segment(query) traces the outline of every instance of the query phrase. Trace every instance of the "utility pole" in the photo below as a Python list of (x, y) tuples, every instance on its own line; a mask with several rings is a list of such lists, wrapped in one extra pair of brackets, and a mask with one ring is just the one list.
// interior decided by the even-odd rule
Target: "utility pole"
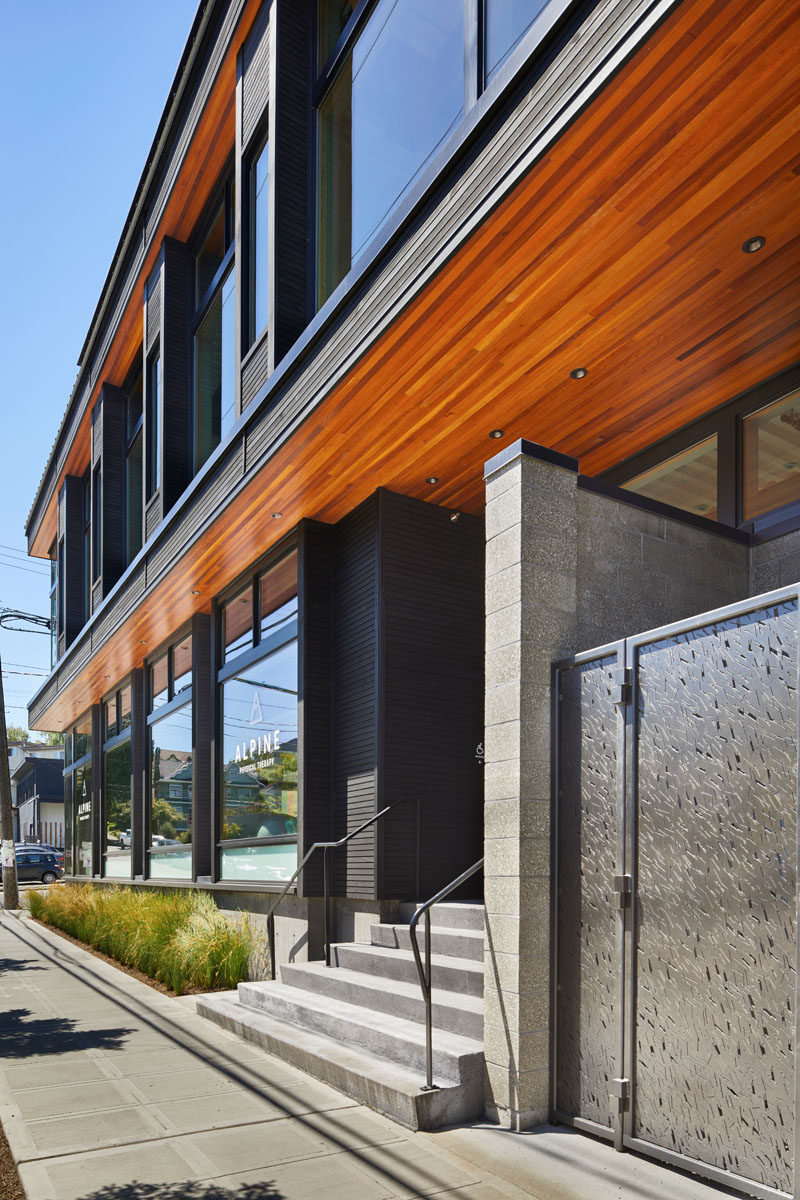
[[(13, 820), (7, 734), (2, 676), (2, 665), (0, 661), (0, 860), (2, 871), (3, 909), (19, 909), (19, 893), (13, 827)], [(20, 622), (27, 623), (35, 627), (31, 632), (50, 633), (50, 619), (9, 609), (0, 609), (0, 627), (20, 630)]]
[(2, 839), (2, 869), (3, 909), (19, 909), (19, 896), (13, 827), (12, 801), (8, 755), (7, 734), (2, 676), (2, 665), (0, 661), (0, 839)]

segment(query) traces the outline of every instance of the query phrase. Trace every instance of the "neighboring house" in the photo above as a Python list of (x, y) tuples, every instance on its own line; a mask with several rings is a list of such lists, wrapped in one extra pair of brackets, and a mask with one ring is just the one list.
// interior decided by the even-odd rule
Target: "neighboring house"
[[(17, 840), (21, 835), (18, 821), (17, 802), (17, 784), (15, 780), (15, 770), (27, 759), (60, 759), (63, 765), (63, 745), (54, 746), (34, 741), (27, 742), (15, 742), (9, 743), (8, 749), (9, 771), (11, 780), (12, 808), (14, 835)], [(63, 785), (60, 795), (63, 803)], [(63, 810), (60, 817), (63, 824)]]
[(16, 791), (19, 841), (40, 842), (62, 848), (64, 844), (64, 791), (63, 758), (37, 758), (28, 756), (15, 768), (11, 778)]
[[(800, 576), (799, 97), (800, 6), (775, 0), (474, 0), (202, 0), (79, 358), (80, 368), (26, 525), (30, 554), (55, 563), (56, 650), (52, 673), (29, 705), (30, 725), (65, 731), (66, 875), (146, 886), (197, 884), (226, 906), (263, 913), (314, 843), (339, 839), (391, 805), (389, 814), (330, 857), (335, 933), (341, 940), (407, 937), (384, 926), (485, 857), (469, 886), (486, 907), (485, 987), (462, 964), (485, 1057), (469, 1105), (517, 1130), (553, 1117), (769, 1196), (793, 1187), (797, 750), (797, 581)], [(277, 912), (277, 960), (293, 967), (324, 952), (323, 861), (316, 853)]]

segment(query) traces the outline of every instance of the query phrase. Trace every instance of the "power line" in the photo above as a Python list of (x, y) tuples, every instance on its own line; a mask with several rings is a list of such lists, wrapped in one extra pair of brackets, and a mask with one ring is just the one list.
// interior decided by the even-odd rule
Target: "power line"
[(27, 567), (20, 566), (12, 561), (4, 561), (0, 556), (0, 566), (18, 570), (37, 575), (44, 578), (48, 578), (49, 572)]

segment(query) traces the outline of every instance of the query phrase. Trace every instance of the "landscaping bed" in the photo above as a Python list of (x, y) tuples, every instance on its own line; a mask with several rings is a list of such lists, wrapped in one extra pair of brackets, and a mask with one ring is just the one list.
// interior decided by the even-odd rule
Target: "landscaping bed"
[(174, 994), (232, 988), (248, 978), (250, 958), (259, 947), (260, 939), (247, 917), (233, 924), (220, 912), (210, 894), (188, 890), (167, 893), (85, 884), (51, 889), (48, 893), (30, 892), (27, 898), (31, 916), (148, 980), (153, 980)]

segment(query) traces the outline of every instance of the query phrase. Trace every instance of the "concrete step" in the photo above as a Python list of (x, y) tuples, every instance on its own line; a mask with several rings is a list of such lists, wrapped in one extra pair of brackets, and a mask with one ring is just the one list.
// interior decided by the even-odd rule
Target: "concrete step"
[[(400, 950), (360, 943), (339, 943), (331, 946), (332, 960), (336, 965), (378, 977), (406, 982), (418, 983), (418, 974), (411, 950)], [(481, 997), (483, 993), (483, 960), (444, 957), (432, 952), (431, 966), (433, 987)]]
[(435, 1077), (434, 1091), (423, 1091), (424, 1073), (384, 1060), (324, 1035), (280, 1021), (262, 1011), (242, 1005), (236, 992), (226, 992), (196, 997), (197, 1012), (220, 1026), (411, 1129), (431, 1130), (476, 1120), (483, 1113), (483, 1055), (479, 1053), (459, 1084)]
[[(268, 982), (240, 983), (238, 990), (240, 1003), (245, 1007), (266, 1013), (276, 1019), (326, 1036), (370, 1054), (383, 1058), (425, 1074), (425, 1026), (392, 1014), (376, 1012), (318, 993), (312, 993), (275, 981)], [(476, 1061), (482, 1061), (482, 1044), (476, 1040), (436, 1029), (433, 1038), (433, 1070), (436, 1077), (454, 1083), (463, 1082), (475, 1068)]]
[[(431, 934), (431, 942), (432, 954), (483, 962), (485, 942), (483, 930), (440, 928), (432, 925)], [(403, 949), (411, 949), (409, 926), (402, 924), (377, 924), (370, 927), (372, 945)], [(417, 938), (420, 952), (424, 954), (424, 918), (417, 930)]]
[[(419, 982), (405, 982), (386, 978), (343, 967), (326, 967), (324, 963), (284, 964), (279, 968), (281, 983), (310, 992), (320, 993), (345, 1002), (419, 1023), (425, 1022), (425, 1006)], [(434, 1028), (480, 1040), (483, 1036), (483, 1002), (481, 997), (458, 992), (433, 988), (432, 1016)]]
[[(483, 932), (485, 927), (485, 904), (476, 902), (445, 902), (431, 906), (431, 926), (474, 930)], [(403, 902), (399, 908), (399, 915), (401, 920), (408, 923), (419, 905), (413, 902)]]

